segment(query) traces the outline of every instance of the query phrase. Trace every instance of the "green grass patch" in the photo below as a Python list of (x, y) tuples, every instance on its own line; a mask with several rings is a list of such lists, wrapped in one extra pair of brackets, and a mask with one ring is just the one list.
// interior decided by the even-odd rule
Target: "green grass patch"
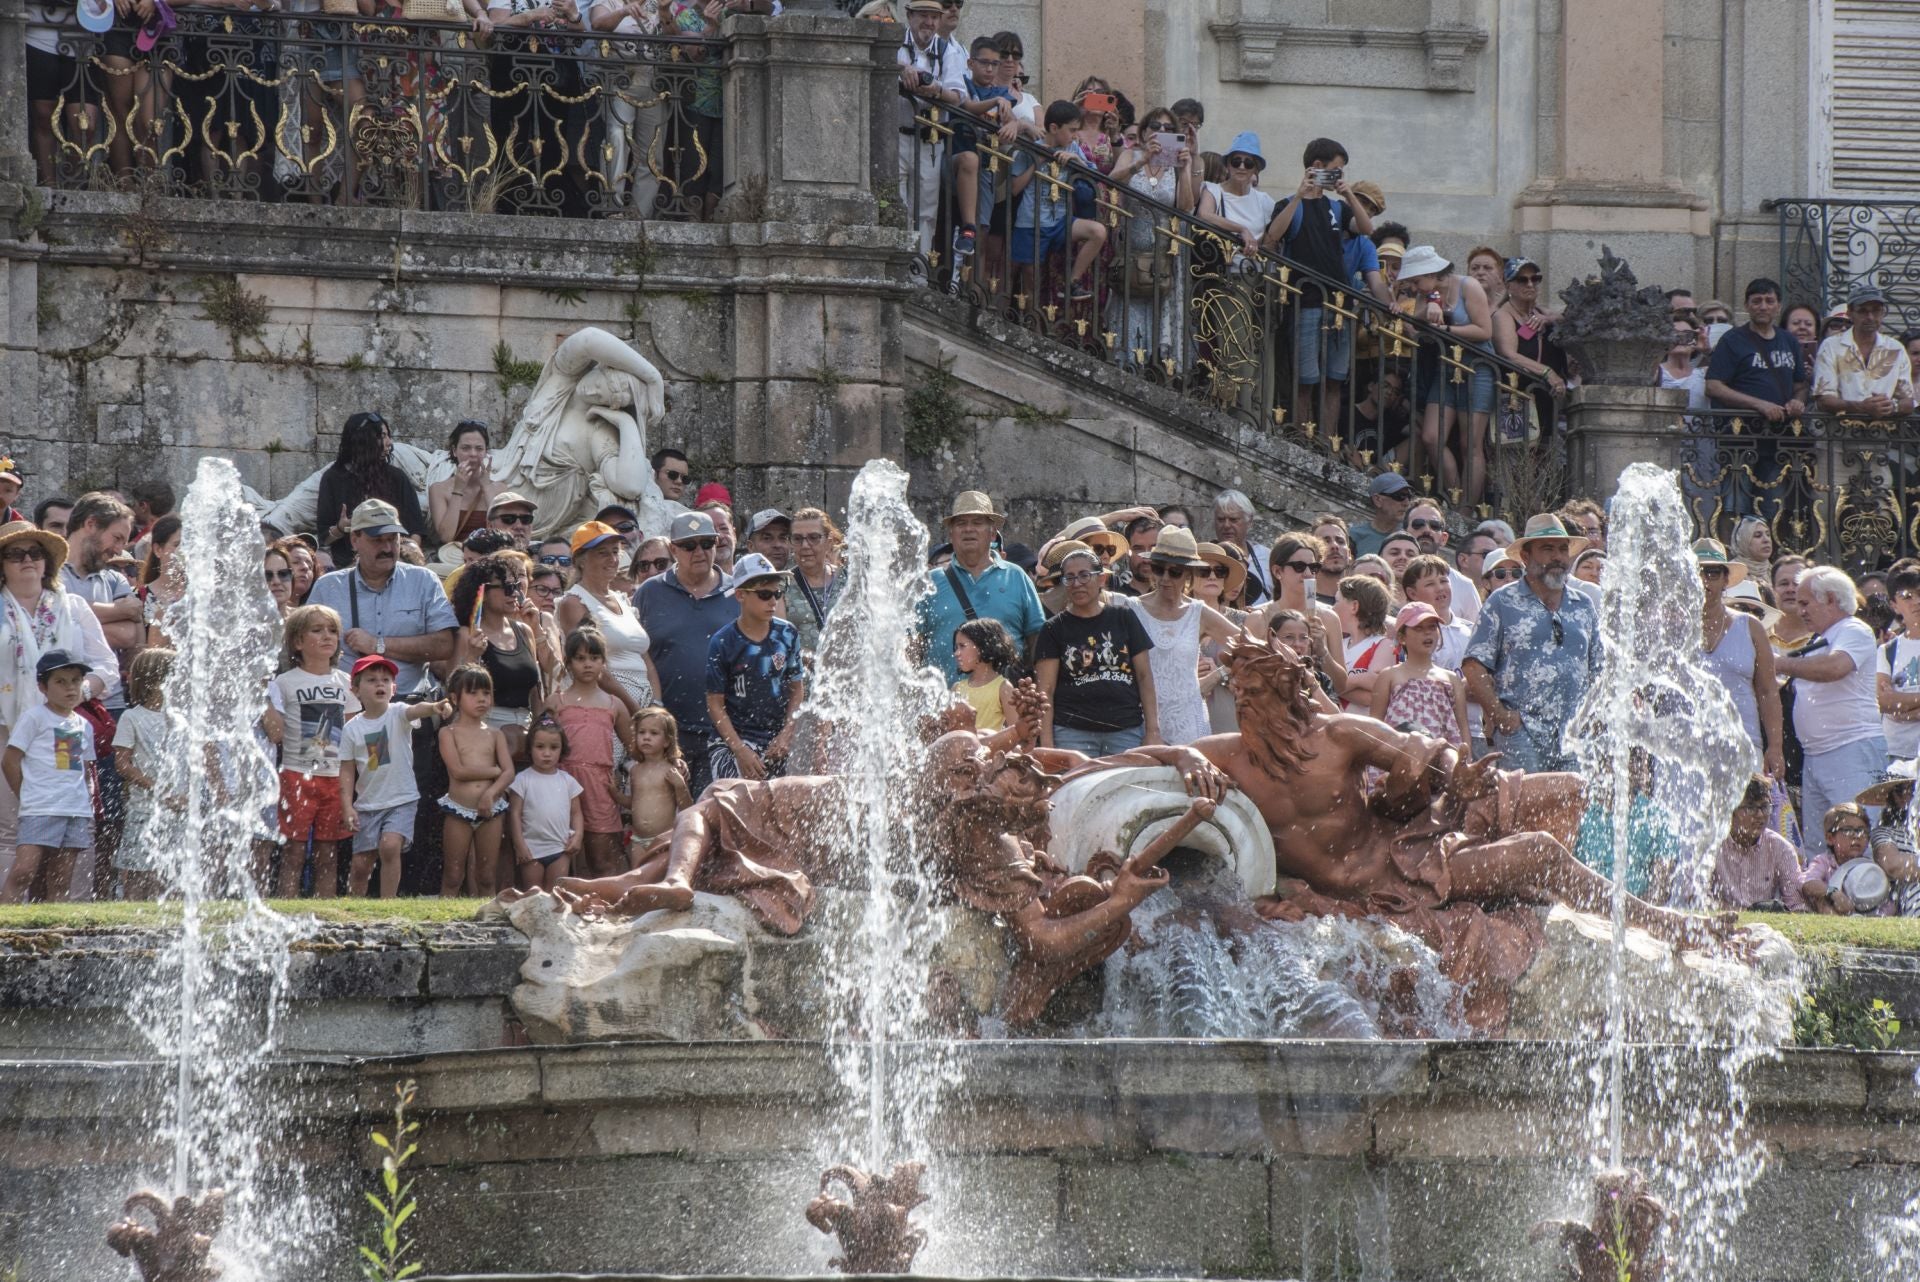
[(1777, 929), (1798, 949), (1825, 947), (1849, 947), (1920, 951), (1920, 918), (1887, 918), (1864, 916), (1841, 917), (1808, 913), (1745, 913), (1740, 920), (1744, 923), (1760, 922)]
[[(383, 900), (328, 899), (271, 900), (272, 909), (290, 916), (308, 916), (327, 924), (358, 925), (423, 925), (471, 921), (486, 901), (466, 898), (454, 899), (423, 898)], [(0, 932), (37, 929), (74, 930), (171, 925), (180, 921), (179, 905), (118, 901), (94, 903), (48, 903), (0, 906)], [(206, 916), (213, 923), (231, 919), (239, 910), (237, 903), (225, 901), (208, 905)]]

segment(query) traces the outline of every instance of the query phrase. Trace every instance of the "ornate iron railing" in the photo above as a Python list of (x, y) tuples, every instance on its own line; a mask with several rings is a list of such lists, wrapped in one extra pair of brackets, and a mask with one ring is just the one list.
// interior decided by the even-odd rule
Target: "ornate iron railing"
[(1778, 553), (1795, 552), (1857, 571), (1882, 568), (1896, 558), (1920, 553), (1920, 419), (1877, 421), (1812, 414), (1774, 424), (1751, 412), (1713, 411), (1649, 415), (1638, 427), (1582, 427), (1569, 436), (1570, 484), (1580, 493), (1607, 493), (1624, 462), (1645, 459), (1676, 470), (1698, 532), (1728, 539), (1738, 518), (1753, 514), (1766, 522)]
[(213, 198), (572, 216), (697, 217), (718, 197), (722, 40), (526, 28), (479, 34), (466, 22), (181, 8), (177, 28), (141, 51), (126, 31), (90, 34), (71, 23), (56, 30), (65, 78), (33, 142), (42, 181), (68, 188), (125, 188)]
[[(1549, 453), (1560, 410), (1543, 376), (1467, 342), (1409, 315), (1410, 297), (1390, 306), (1351, 280), (1327, 277), (1269, 250), (1255, 252), (1178, 205), (1117, 183), (1094, 168), (1060, 162), (1051, 151), (1023, 140), (1003, 145), (987, 130), (969, 131), (964, 119), (921, 111), (901, 131), (901, 205), (919, 240), (913, 271), (929, 286), (1032, 331), (1362, 468), (1390, 468), (1470, 514), (1501, 511), (1502, 478), (1513, 471), (1502, 463)], [(1107, 242), (1080, 281), (1068, 283), (1078, 247), (1071, 236), (1053, 237), (992, 208), (1010, 187), (1016, 156), (1035, 166), (1036, 199), (1074, 205), (1067, 219), (1090, 218), (1102, 225)], [(984, 182), (975, 207), (976, 249), (964, 262), (954, 258), (955, 138), (975, 148)], [(1536, 485), (1523, 501), (1542, 501)], [(1496, 441), (1504, 426), (1513, 443)]]
[(1831, 199), (1782, 199), (1766, 202), (1778, 217), (1780, 244), (1780, 280), (1788, 302), (1809, 301), (1822, 311), (1845, 302), (1852, 287), (1871, 284), (1886, 292), (1890, 310), (1884, 327), (1892, 335), (1920, 328), (1920, 205)]

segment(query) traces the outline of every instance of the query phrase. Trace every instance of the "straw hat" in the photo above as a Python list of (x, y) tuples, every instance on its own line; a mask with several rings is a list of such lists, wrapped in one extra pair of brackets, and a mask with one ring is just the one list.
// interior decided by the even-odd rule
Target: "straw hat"
[(1211, 542), (1202, 542), (1196, 545), (1199, 557), (1210, 565), (1223, 567), (1228, 571), (1222, 596), (1223, 601), (1232, 601), (1244, 586), (1247, 576), (1247, 567), (1238, 555), (1223, 545)]
[(50, 576), (57, 572), (68, 557), (68, 544), (60, 536), (40, 529), (29, 522), (23, 520), (0, 525), (0, 555), (4, 554), (7, 548), (24, 540), (36, 543), (45, 551), (48, 561), (46, 573)]
[(1047, 574), (1058, 575), (1065, 559), (1071, 555), (1078, 554), (1092, 556), (1097, 563), (1099, 558), (1095, 550), (1086, 543), (1077, 539), (1061, 538), (1048, 545), (1041, 557), (1041, 567)]
[(1889, 804), (1892, 793), (1901, 788), (1912, 788), (1915, 782), (1915, 762), (1910, 760), (1892, 762), (1875, 783), (1858, 793), (1854, 799), (1855, 803), (1864, 806), (1885, 806)]
[(1748, 565), (1730, 558), (1724, 545), (1715, 539), (1704, 538), (1695, 542), (1692, 549), (1701, 567), (1716, 566), (1726, 569), (1728, 573), (1728, 588), (1746, 581), (1749, 572)]
[(1185, 566), (1189, 568), (1204, 568), (1210, 563), (1200, 558), (1197, 541), (1190, 531), (1181, 527), (1167, 526), (1160, 530), (1148, 558), (1151, 563)]
[(1569, 542), (1569, 555), (1576, 555), (1587, 547), (1589, 541), (1583, 536), (1575, 536), (1565, 529), (1557, 514), (1545, 513), (1529, 517), (1525, 525), (1523, 535), (1515, 540), (1508, 550), (1523, 561), (1529, 544), (1536, 541), (1563, 540)]
[(1771, 632), (1782, 617), (1781, 611), (1766, 602), (1755, 583), (1748, 581), (1734, 584), (1723, 593), (1722, 601), (1731, 609), (1736, 609), (1743, 604), (1750, 604), (1758, 608), (1752, 611), (1738, 611), (1755, 615), (1767, 631)]
[(1077, 541), (1093, 549), (1105, 551), (1110, 559), (1126, 556), (1130, 548), (1122, 536), (1106, 528), (1097, 517), (1085, 517), (1072, 522), (1060, 535), (1060, 539)]
[(995, 510), (990, 496), (983, 492), (970, 490), (961, 492), (955, 498), (950, 513), (943, 519), (943, 525), (967, 516), (985, 516), (998, 525), (1005, 522), (1005, 515)]

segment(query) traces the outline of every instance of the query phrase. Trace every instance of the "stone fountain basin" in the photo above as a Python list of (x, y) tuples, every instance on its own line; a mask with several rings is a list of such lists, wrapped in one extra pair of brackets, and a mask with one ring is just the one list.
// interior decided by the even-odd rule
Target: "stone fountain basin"
[[(930, 1122), (932, 1202), (922, 1213), (934, 1240), (918, 1263), (932, 1276), (1511, 1279), (1549, 1276), (1548, 1262), (1525, 1240), (1531, 1224), (1584, 1209), (1595, 1045), (1558, 1043), (1146, 1041), (965, 1042), (954, 1049), (968, 1084)], [(533, 1046), (402, 1058), (293, 1060), (276, 1067), (282, 1157), (299, 1159), (334, 1223), (302, 1280), (350, 1279), (376, 1150), (366, 1142), (404, 1079), (418, 1082), (420, 1258), (445, 1274), (794, 1276), (824, 1273), (830, 1247), (800, 1217), (822, 1165), (845, 1156), (819, 1138), (846, 1112), (826, 1049), (811, 1042)], [(1879, 1277), (1866, 1228), (1920, 1187), (1920, 1056), (1790, 1049), (1745, 1070), (1753, 1129), (1770, 1159), (1732, 1236), (1742, 1282)], [(124, 1273), (98, 1241), (125, 1192), (165, 1167), (149, 1136), (170, 1076), (159, 1064), (0, 1061), (0, 1259), (22, 1258), (24, 1278), (118, 1278)], [(1655, 1083), (1717, 1081), (1714, 1049), (1633, 1047), (1628, 1055), (1629, 1159), (1676, 1123), (1656, 1100)]]

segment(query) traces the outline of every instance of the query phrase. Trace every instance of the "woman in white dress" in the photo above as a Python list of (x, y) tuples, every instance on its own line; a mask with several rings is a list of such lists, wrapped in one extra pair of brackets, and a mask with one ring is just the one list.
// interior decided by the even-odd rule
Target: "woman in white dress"
[(620, 534), (602, 522), (586, 522), (574, 532), (571, 542), (576, 582), (557, 602), (555, 613), (563, 638), (586, 622), (594, 623), (605, 639), (609, 660), (600, 685), (621, 701), (631, 715), (654, 702), (659, 680), (649, 653), (649, 638), (632, 604), (613, 588), (624, 547)]
[(1171, 526), (1161, 528), (1148, 558), (1154, 585), (1150, 594), (1129, 601), (1154, 646), (1146, 653), (1153, 682), (1161, 741), (1168, 745), (1184, 745), (1213, 733), (1208, 710), (1200, 685), (1199, 666), (1203, 641), (1229, 642), (1241, 630), (1218, 611), (1188, 594), (1194, 570), (1210, 568), (1210, 563), (1200, 556), (1197, 542), (1189, 530)]

